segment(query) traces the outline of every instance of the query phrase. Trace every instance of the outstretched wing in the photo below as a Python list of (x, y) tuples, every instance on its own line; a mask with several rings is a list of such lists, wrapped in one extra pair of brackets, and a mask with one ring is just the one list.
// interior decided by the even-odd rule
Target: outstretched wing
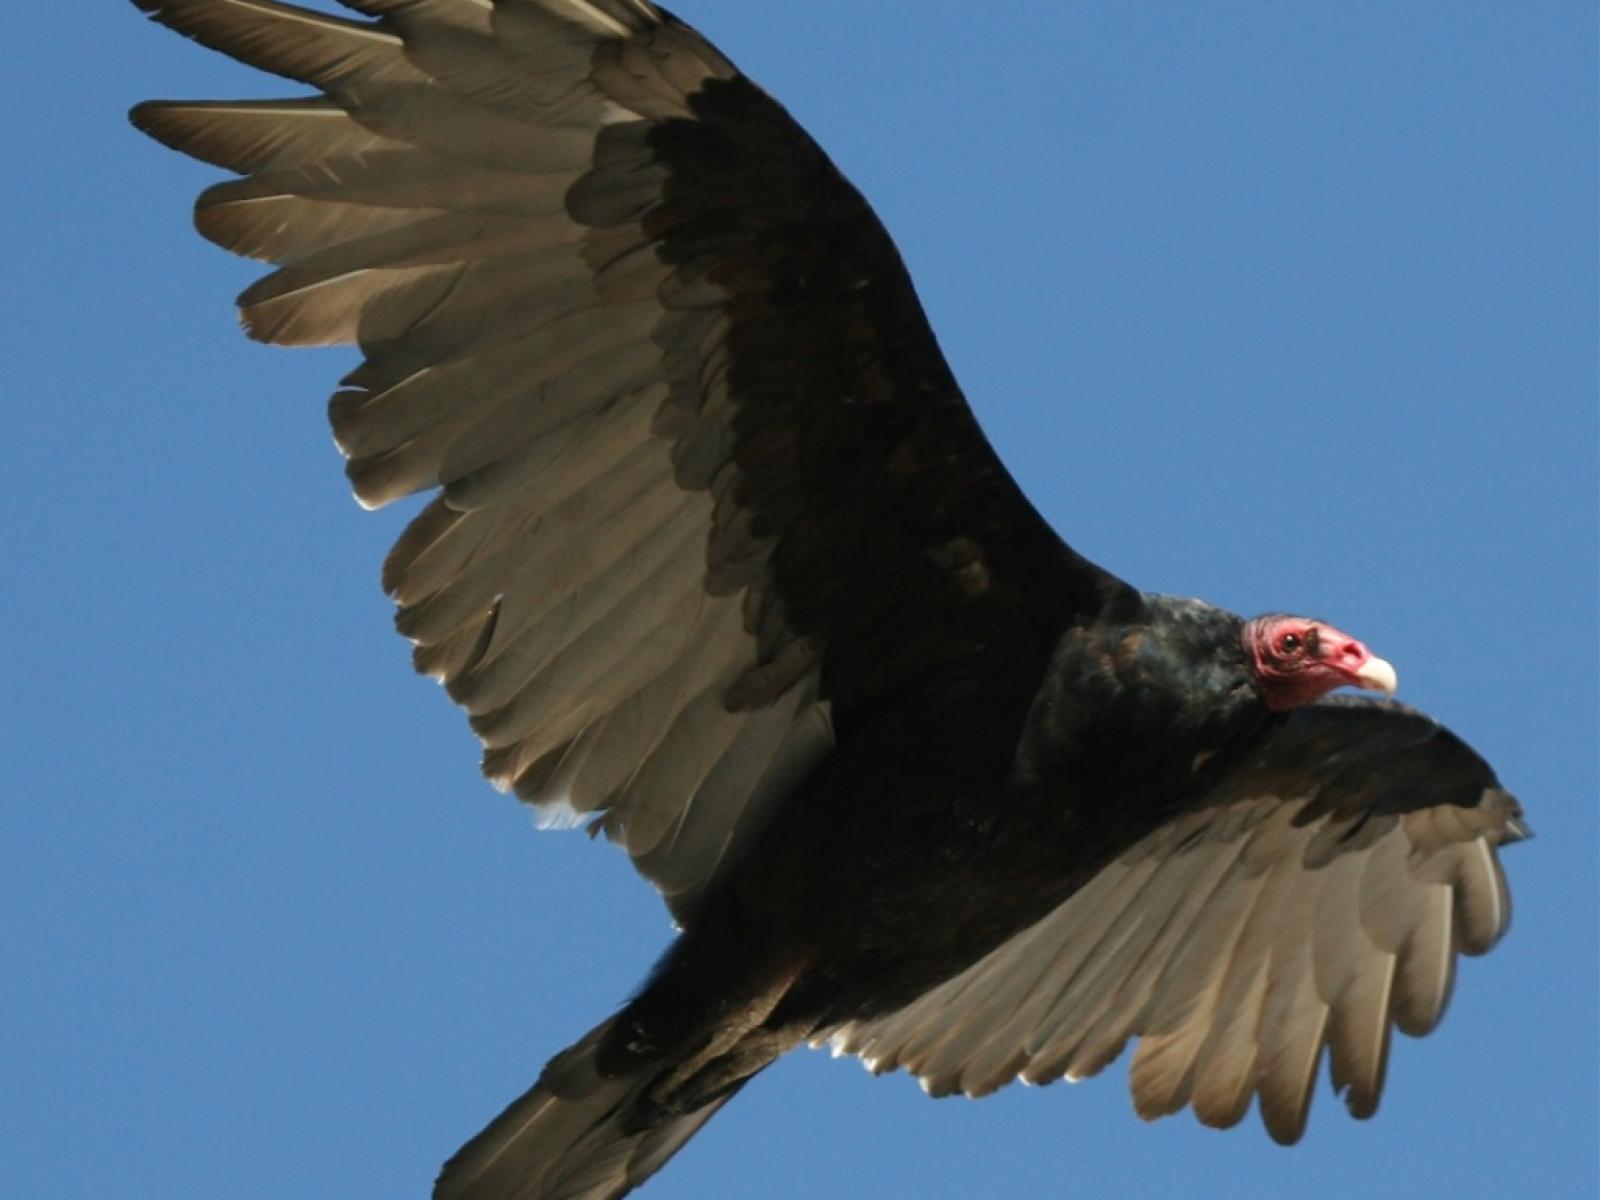
[(1483, 954), (1504, 934), (1511, 909), (1496, 849), (1527, 834), (1517, 804), (1476, 754), (1433, 720), (1395, 704), (1340, 699), (1295, 712), (1188, 810), (1142, 839), (1042, 920), (899, 1012), (829, 1031), (836, 1051), (861, 1056), (875, 1073), (906, 1067), (934, 1094), (985, 1095), (1017, 1077), (1031, 1083), (1088, 1077), (1115, 1060), (1130, 1037), (1141, 1038), (1129, 1071), (1135, 1106), (1148, 1119), (1191, 1105), (1202, 1122), (1222, 1128), (1236, 1124), (1255, 1098), (1274, 1139), (1291, 1144), (1301, 1136), (1324, 1047), (1330, 1053), (1332, 1082), (1354, 1116), (1369, 1117), (1379, 1104), (1392, 1026), (1418, 1037), (1437, 1025), (1452, 989), (1456, 954)]
[(239, 299), (251, 336), (280, 344), (359, 343), (366, 358), (331, 401), (331, 420), (358, 498), (373, 507), (421, 490), (442, 489), (393, 548), (383, 574), (419, 669), (444, 683), (486, 745), (484, 772), (557, 819), (595, 814), (682, 916), (721, 862), (859, 715), (909, 690), (983, 671), (1010, 646), (1047, 645), (1058, 626), (1125, 588), (1063, 546), (1016, 488), (984, 439), (938, 350), (896, 251), (866, 204), (790, 117), (694, 31), (640, 0), (346, 0), (376, 21), (343, 20), (270, 0), (135, 0), (160, 22), (246, 63), (314, 86), (320, 94), (296, 100), (141, 104), (133, 121), (163, 143), (242, 175), (201, 195), (196, 224), (214, 242), (278, 266)]

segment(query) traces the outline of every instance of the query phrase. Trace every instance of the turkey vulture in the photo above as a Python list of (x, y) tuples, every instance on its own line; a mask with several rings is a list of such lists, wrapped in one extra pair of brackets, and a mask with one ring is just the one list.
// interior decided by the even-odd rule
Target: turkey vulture
[(364, 356), (329, 405), (357, 498), (369, 506), (439, 488), (390, 553), (383, 575), (417, 664), (464, 707), (486, 748), (483, 771), (555, 823), (585, 822), (622, 846), (664, 897), (682, 931), (634, 998), (547, 1065), (534, 1087), (447, 1162), (434, 1193), (442, 1200), (620, 1197), (653, 1173), (754, 1075), (794, 1045), (829, 1043), (881, 1072), (904, 1067), (936, 1095), (1095, 1074), (1137, 1038), (1130, 1083), (1141, 1116), (1192, 1108), (1206, 1124), (1235, 1125), (1254, 1100), (1276, 1140), (1298, 1139), (1322, 1056), (1353, 1115), (1376, 1110), (1392, 1027), (1420, 1036), (1440, 1020), (1459, 953), (1485, 953), (1506, 929), (1510, 908), (1496, 850), (1526, 834), (1517, 804), (1475, 752), (1430, 719), (1387, 699), (1328, 697), (1341, 685), (1392, 693), (1395, 671), (1327, 621), (1276, 613), (1247, 620), (1195, 600), (1143, 593), (1076, 554), (1036, 514), (987, 443), (939, 351), (898, 254), (866, 203), (787, 113), (692, 29), (646, 0), (347, 0), (349, 20), (270, 0), (135, 0), (152, 17), (207, 46), (317, 90), (302, 99), (140, 104), (132, 121), (160, 142), (237, 174), (200, 196), (196, 224), (208, 239), (276, 267), (239, 299), (250, 335), (285, 345), (359, 344)]

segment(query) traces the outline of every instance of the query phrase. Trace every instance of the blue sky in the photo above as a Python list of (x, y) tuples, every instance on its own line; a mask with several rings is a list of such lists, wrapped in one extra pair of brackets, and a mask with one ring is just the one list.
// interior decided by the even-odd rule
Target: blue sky
[[(749, 1088), (644, 1192), (648, 1197), (1322, 1196), (1593, 1196), (1597, 1165), (1595, 15), (1591, 3), (1118, 4), (1020, 0), (1002, 7), (684, 0), (681, 12), (793, 109), (875, 204), (904, 252), (946, 351), (1000, 452), (1052, 522), (1080, 550), (1146, 588), (1202, 596), (1248, 613), (1282, 607), (1325, 615), (1398, 665), (1403, 697), (1452, 725), (1495, 764), (1540, 836), (1506, 853), (1517, 918), (1500, 949), (1462, 965), (1452, 1011), (1429, 1040), (1397, 1039), (1382, 1112), (1354, 1123), (1323, 1083), (1304, 1144), (1281, 1151), (1254, 1120), (1221, 1135), (1183, 1115), (1148, 1127), (1130, 1112), (1121, 1065), (1088, 1083), (933, 1103), (904, 1075), (873, 1081), (856, 1065), (798, 1053)], [(256, 273), (193, 235), (187, 208), (214, 173), (138, 138), (122, 115), (139, 98), (286, 93), (111, 4), (17, 6), (3, 46), (6, 407), (0, 608), (7, 632), (0, 731), (7, 781), (0, 816), (0, 1176), (13, 1196), (352, 1200), (423, 1195), (440, 1161), (533, 1078), (542, 1062), (626, 996), (670, 935), (663, 909), (617, 853), (575, 834), (535, 836), (530, 815), (476, 778), (474, 741), (441, 694), (412, 676), (376, 571), (405, 514), (364, 515), (348, 497), (321, 405), (353, 354), (263, 349), (238, 335), (230, 300)]]

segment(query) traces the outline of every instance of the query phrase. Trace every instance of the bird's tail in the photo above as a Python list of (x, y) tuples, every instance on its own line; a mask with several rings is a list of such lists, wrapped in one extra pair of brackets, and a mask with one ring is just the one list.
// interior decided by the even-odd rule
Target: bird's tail
[(447, 1161), (434, 1188), (434, 1200), (617, 1200), (661, 1168), (737, 1090), (737, 1085), (689, 1112), (647, 1114), (650, 1108), (636, 1102), (659, 1074), (655, 1069), (620, 1077), (603, 1077), (597, 1066), (598, 1050), (613, 1021), (606, 1021), (551, 1061), (536, 1084)]

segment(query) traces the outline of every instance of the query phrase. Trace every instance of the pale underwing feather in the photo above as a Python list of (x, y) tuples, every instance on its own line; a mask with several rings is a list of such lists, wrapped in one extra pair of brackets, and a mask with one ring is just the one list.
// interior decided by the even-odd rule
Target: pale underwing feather
[(291, 167), (303, 168), (319, 162), (353, 159), (398, 148), (402, 145), (381, 136), (355, 122), (344, 109), (321, 96), (297, 99), (194, 102), (146, 102), (132, 111), (133, 124), (171, 148), (239, 174)]
[[(203, 233), (232, 250), (279, 266), (240, 298), (251, 336), (287, 345), (361, 344), (368, 356), (329, 405), (357, 498), (373, 507), (425, 488), (444, 489), (403, 534), (384, 567), (400, 630), (416, 640), (415, 661), (466, 707), (486, 744), (485, 771), (546, 811), (596, 812), (681, 912), (692, 907), (750, 814), (826, 752), (832, 732), (815, 684), (815, 657), (769, 604), (761, 636), (743, 629), (743, 589), (767, 588), (767, 548), (731, 499), (695, 499), (696, 479), (713, 474), (739, 407), (705, 382), (718, 376), (720, 325), (673, 320), (669, 305), (686, 294), (640, 222), (658, 207), (668, 176), (649, 139), (658, 119), (691, 115), (690, 93), (735, 71), (714, 49), (635, 0), (358, 0), (350, 6), (382, 24), (326, 16), (270, 0), (148, 0), (158, 20), (253, 65), (326, 90), (306, 100), (147, 104), (135, 120), (167, 143), (244, 175), (205, 194), (196, 214)], [(659, 416), (669, 389), (697, 407), (690, 454)], [(703, 275), (716, 259), (709, 242), (698, 249), (694, 301), (717, 307), (728, 293)]]
[(1484, 952), (1505, 930), (1509, 912), (1494, 846), (1523, 836), (1513, 800), (1494, 787), (1450, 803), (1455, 811), (1439, 814), (1437, 802), (1397, 818), (1319, 812), (1316, 798), (1280, 799), (1268, 790), (1251, 799), (1246, 770), (1221, 785), (1232, 795), (1178, 817), (1116, 857), (1048, 916), (899, 1011), (822, 1031), (837, 1053), (859, 1054), (874, 1073), (905, 1066), (933, 1093), (987, 1094), (1013, 1077), (1032, 1083), (1090, 1075), (1111, 1061), (1131, 1037), (1140, 1039), (1129, 1078), (1136, 1107), (1147, 1118), (1192, 1105), (1202, 1122), (1223, 1127), (1237, 1123), (1257, 1097), (1267, 1129), (1277, 1141), (1294, 1142), (1304, 1131), (1317, 1065), (1327, 1050), (1333, 1083), (1354, 1116), (1371, 1116), (1381, 1095), (1392, 1028), (1419, 1035), (1433, 1028), (1448, 997), (1456, 955)]

